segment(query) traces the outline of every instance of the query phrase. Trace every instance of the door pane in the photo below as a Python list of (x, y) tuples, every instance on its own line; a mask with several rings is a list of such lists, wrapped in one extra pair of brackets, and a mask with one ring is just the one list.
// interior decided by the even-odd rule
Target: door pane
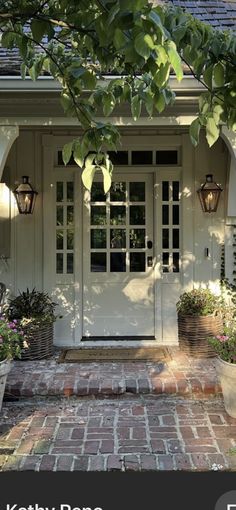
[(133, 252), (131, 252), (130, 255), (130, 271), (133, 272), (145, 272), (145, 253)]
[(163, 181), (162, 184), (162, 201), (169, 201), (169, 182), (167, 181)]
[(130, 224), (133, 225), (144, 225), (145, 223), (145, 206), (137, 205), (135, 206), (130, 206)]
[(112, 249), (119, 248), (126, 248), (126, 229), (111, 229), (110, 232), (110, 248), (114, 248)]
[(91, 272), (106, 272), (106, 253), (105, 253), (99, 252), (101, 253), (91, 253)]
[(68, 230), (67, 233), (67, 249), (69, 250), (73, 250), (74, 248), (74, 232), (72, 230)]
[(106, 206), (91, 206), (91, 225), (105, 225), (106, 223)]
[(179, 229), (173, 229), (173, 247), (174, 249), (178, 249), (179, 247)]
[(162, 248), (164, 249), (168, 249), (169, 247), (169, 229), (163, 229), (162, 232)]
[(91, 232), (91, 248), (93, 249), (97, 249), (106, 248), (106, 230), (102, 229), (92, 229)]
[(121, 202), (126, 200), (126, 183), (124, 182), (116, 182), (112, 183), (110, 191), (110, 199), (112, 202), (116, 201)]
[(173, 225), (179, 225), (179, 205), (173, 205)]
[(63, 253), (57, 253), (56, 256), (56, 273), (59, 274), (63, 273)]
[(67, 209), (67, 225), (72, 225), (74, 220), (74, 207), (72, 206), (68, 206)]
[(130, 248), (145, 248), (145, 229), (131, 229), (130, 232)]
[(137, 201), (138, 202), (144, 202), (145, 200), (145, 182), (130, 182), (130, 201), (133, 202)]
[(63, 224), (63, 206), (57, 206), (57, 224), (58, 226), (62, 226)]
[(74, 200), (74, 183), (72, 182), (67, 182), (67, 201), (69, 202), (73, 202)]
[(62, 202), (63, 200), (63, 182), (57, 182), (56, 189), (56, 201), (58, 202)]
[(110, 271), (113, 272), (125, 272), (126, 270), (126, 254), (124, 253), (111, 253), (110, 256)]
[(91, 192), (91, 200), (92, 202), (99, 201), (104, 201), (106, 200), (106, 196), (104, 192), (103, 183), (104, 182), (93, 182)]
[(175, 201), (179, 201), (179, 181), (174, 181), (173, 184), (173, 200)]
[(110, 223), (113, 225), (121, 225), (126, 223), (126, 207), (124, 206), (111, 206), (110, 209)]
[(73, 253), (68, 253), (67, 256), (67, 272), (68, 274), (72, 274), (74, 272), (74, 268)]
[(57, 230), (56, 235), (56, 246), (57, 250), (63, 250), (64, 246), (63, 247), (64, 242), (63, 244), (64, 235), (63, 230)]
[(169, 225), (169, 206), (167, 205), (163, 205), (162, 208), (162, 221), (163, 225)]

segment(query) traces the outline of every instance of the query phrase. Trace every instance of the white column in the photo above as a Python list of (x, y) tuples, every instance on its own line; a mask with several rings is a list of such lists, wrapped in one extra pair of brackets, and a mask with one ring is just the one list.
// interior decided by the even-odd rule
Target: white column
[(12, 146), (15, 140), (19, 135), (19, 127), (17, 126), (0, 126), (0, 181), (2, 176), (7, 157)]
[(234, 259), (233, 252), (235, 251), (235, 247), (232, 246), (234, 241), (234, 234), (236, 230), (236, 134), (223, 125), (221, 135), (227, 146), (231, 157), (229, 170), (228, 191), (228, 198), (226, 214), (225, 242), (225, 273), (227, 278), (232, 282), (233, 278), (234, 263)]

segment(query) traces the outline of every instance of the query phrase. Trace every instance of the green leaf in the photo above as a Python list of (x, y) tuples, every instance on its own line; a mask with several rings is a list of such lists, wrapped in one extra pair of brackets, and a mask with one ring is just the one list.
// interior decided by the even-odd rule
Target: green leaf
[(30, 68), (29, 69), (29, 74), (32, 80), (35, 81), (37, 78), (36, 66), (35, 64)]
[(33, 19), (30, 26), (31, 26), (31, 30), (33, 38), (37, 43), (40, 43), (45, 33), (47, 33), (49, 25), (49, 23), (44, 21)]
[(211, 65), (207, 68), (206, 68), (203, 74), (203, 77), (204, 81), (209, 88), (212, 89), (213, 70), (213, 65)]
[(166, 83), (169, 77), (170, 71), (170, 65), (168, 61), (165, 65), (162, 64), (159, 69), (156, 73), (154, 77), (154, 80), (158, 87), (163, 87)]
[(78, 142), (77, 140), (74, 144), (73, 156), (75, 161), (78, 166), (82, 168), (84, 163), (84, 153), (82, 145), (80, 139)]
[(97, 169), (97, 166), (95, 165), (87, 164), (85, 167), (85, 168), (82, 173), (82, 181), (86, 189), (88, 189), (90, 192), (92, 185), (94, 176)]
[(103, 179), (104, 193), (106, 194), (109, 190), (111, 186), (112, 179), (111, 178), (111, 174), (109, 170), (104, 165), (100, 165), (100, 169), (102, 170), (103, 175)]
[(148, 14), (147, 18), (154, 23), (155, 26), (159, 28), (162, 34), (165, 35), (165, 33), (163, 25), (161, 19), (157, 13), (153, 10)]
[(176, 50), (176, 46), (174, 42), (172, 41), (168, 41), (167, 46), (167, 51), (169, 58), (171, 64), (175, 72), (177, 80), (180, 81), (183, 79), (183, 72), (181, 59), (177, 51)]
[(135, 121), (140, 117), (141, 111), (142, 102), (139, 97), (139, 95), (134, 95), (131, 101), (131, 109), (132, 115)]
[(84, 87), (88, 89), (88, 90), (92, 90), (95, 88), (97, 81), (96, 75), (95, 72), (90, 69), (89, 69), (83, 74), (82, 78), (83, 84), (84, 82)]
[(21, 77), (24, 81), (26, 76), (27, 67), (23, 62), (21, 65)]
[(160, 93), (156, 93), (154, 97), (154, 105), (158, 112), (160, 113), (164, 110), (166, 105), (164, 96), (162, 92), (158, 92)]
[(12, 49), (15, 43), (15, 34), (11, 32), (4, 31), (1, 38), (0, 43), (1, 41), (1, 46), (7, 48)]
[(153, 41), (150, 35), (149, 35), (142, 32), (136, 36), (134, 43), (135, 49), (139, 55), (140, 55), (146, 60), (148, 59), (154, 46)]
[(105, 116), (109, 116), (113, 110), (116, 104), (114, 95), (110, 92), (105, 95), (104, 94), (103, 101), (103, 112)]
[(127, 41), (127, 39), (124, 33), (118, 28), (116, 28), (114, 34), (114, 36), (113, 41), (116, 49), (118, 50), (122, 48), (126, 45)]
[(224, 65), (220, 62), (216, 64), (215, 63), (213, 70), (213, 76), (215, 84), (218, 87), (223, 87), (225, 82), (225, 69)]
[(156, 62), (159, 67), (162, 64), (166, 64), (166, 63), (168, 60), (168, 56), (166, 52), (164, 47), (160, 45), (156, 45), (158, 46), (155, 46), (156, 54), (157, 52), (157, 57)]
[(68, 142), (70, 143), (65, 144), (62, 151), (62, 156), (64, 164), (65, 165), (67, 165), (70, 159), (72, 154), (73, 142)]
[(206, 128), (206, 136), (208, 143), (209, 147), (210, 147), (215, 143), (219, 136), (220, 132), (219, 127), (217, 126), (215, 121), (214, 118), (210, 117), (209, 117), (207, 121)]
[(197, 118), (191, 123), (190, 128), (190, 134), (191, 140), (193, 144), (195, 147), (197, 146), (199, 142), (199, 138), (201, 126), (199, 119)]

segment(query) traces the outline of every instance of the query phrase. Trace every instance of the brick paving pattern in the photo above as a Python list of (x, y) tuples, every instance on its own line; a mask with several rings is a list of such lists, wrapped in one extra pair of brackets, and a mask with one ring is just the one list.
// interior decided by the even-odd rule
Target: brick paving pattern
[(5, 403), (0, 416), (0, 471), (18, 470), (39, 471), (129, 471), (186, 470), (204, 471), (215, 470), (236, 470), (236, 419), (230, 418), (225, 412), (221, 397), (212, 397), (201, 401), (165, 396), (142, 395), (138, 396), (98, 399), (90, 398), (50, 399)]
[(6, 396), (13, 397), (52, 396), (87, 396), (91, 395), (98, 396), (130, 394), (177, 394), (181, 396), (197, 397), (219, 393), (220, 389), (216, 376), (214, 365), (214, 359), (192, 359), (179, 352), (177, 348), (171, 348), (172, 357), (171, 361), (156, 363), (147, 362), (81, 363), (70, 363), (58, 364), (56, 356), (47, 361), (16, 361), (7, 379)]

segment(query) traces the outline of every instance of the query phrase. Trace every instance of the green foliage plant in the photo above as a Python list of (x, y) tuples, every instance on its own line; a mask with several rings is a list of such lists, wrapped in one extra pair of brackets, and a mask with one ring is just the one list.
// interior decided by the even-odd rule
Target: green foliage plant
[(146, 0), (61, 0), (6, 0), (0, 4), (0, 43), (2, 47), (14, 52), (17, 47), (22, 62), (21, 69), (22, 80), (27, 76), (34, 80), (43, 75), (52, 76), (61, 85), (61, 104), (66, 115), (76, 118), (83, 133), (63, 147), (63, 158), (65, 166), (72, 156), (82, 171), (82, 177), (85, 187), (90, 190), (96, 172), (102, 173), (105, 191), (110, 187), (113, 166), (107, 155), (107, 150), (116, 150), (120, 142), (119, 131), (108, 119), (119, 105), (126, 105), (135, 121), (140, 117), (143, 107), (150, 118), (160, 115), (176, 99), (170, 80), (174, 76), (180, 82), (183, 78), (185, 69), (202, 85), (197, 114), (190, 127), (190, 136), (194, 146), (198, 145), (200, 130), (204, 130), (210, 148), (219, 137), (221, 125), (225, 124), (229, 130), (236, 131), (236, 93), (235, 84), (236, 44), (234, 31), (218, 31), (171, 4), (154, 5)]
[(209, 289), (203, 289), (194, 289), (190, 291), (183, 293), (180, 297), (176, 305), (177, 310), (178, 314), (182, 315), (195, 316), (202, 316), (213, 315), (217, 313), (220, 307), (220, 298), (212, 293)]
[(31, 292), (27, 287), (26, 291), (20, 292), (19, 295), (9, 301), (9, 304), (7, 314), (10, 320), (19, 320), (22, 327), (29, 326), (33, 327), (37, 326), (39, 327), (44, 324), (52, 323), (56, 320), (57, 316), (55, 313), (55, 309), (58, 303), (53, 302), (48, 293), (44, 292), (38, 291), (34, 288)]

